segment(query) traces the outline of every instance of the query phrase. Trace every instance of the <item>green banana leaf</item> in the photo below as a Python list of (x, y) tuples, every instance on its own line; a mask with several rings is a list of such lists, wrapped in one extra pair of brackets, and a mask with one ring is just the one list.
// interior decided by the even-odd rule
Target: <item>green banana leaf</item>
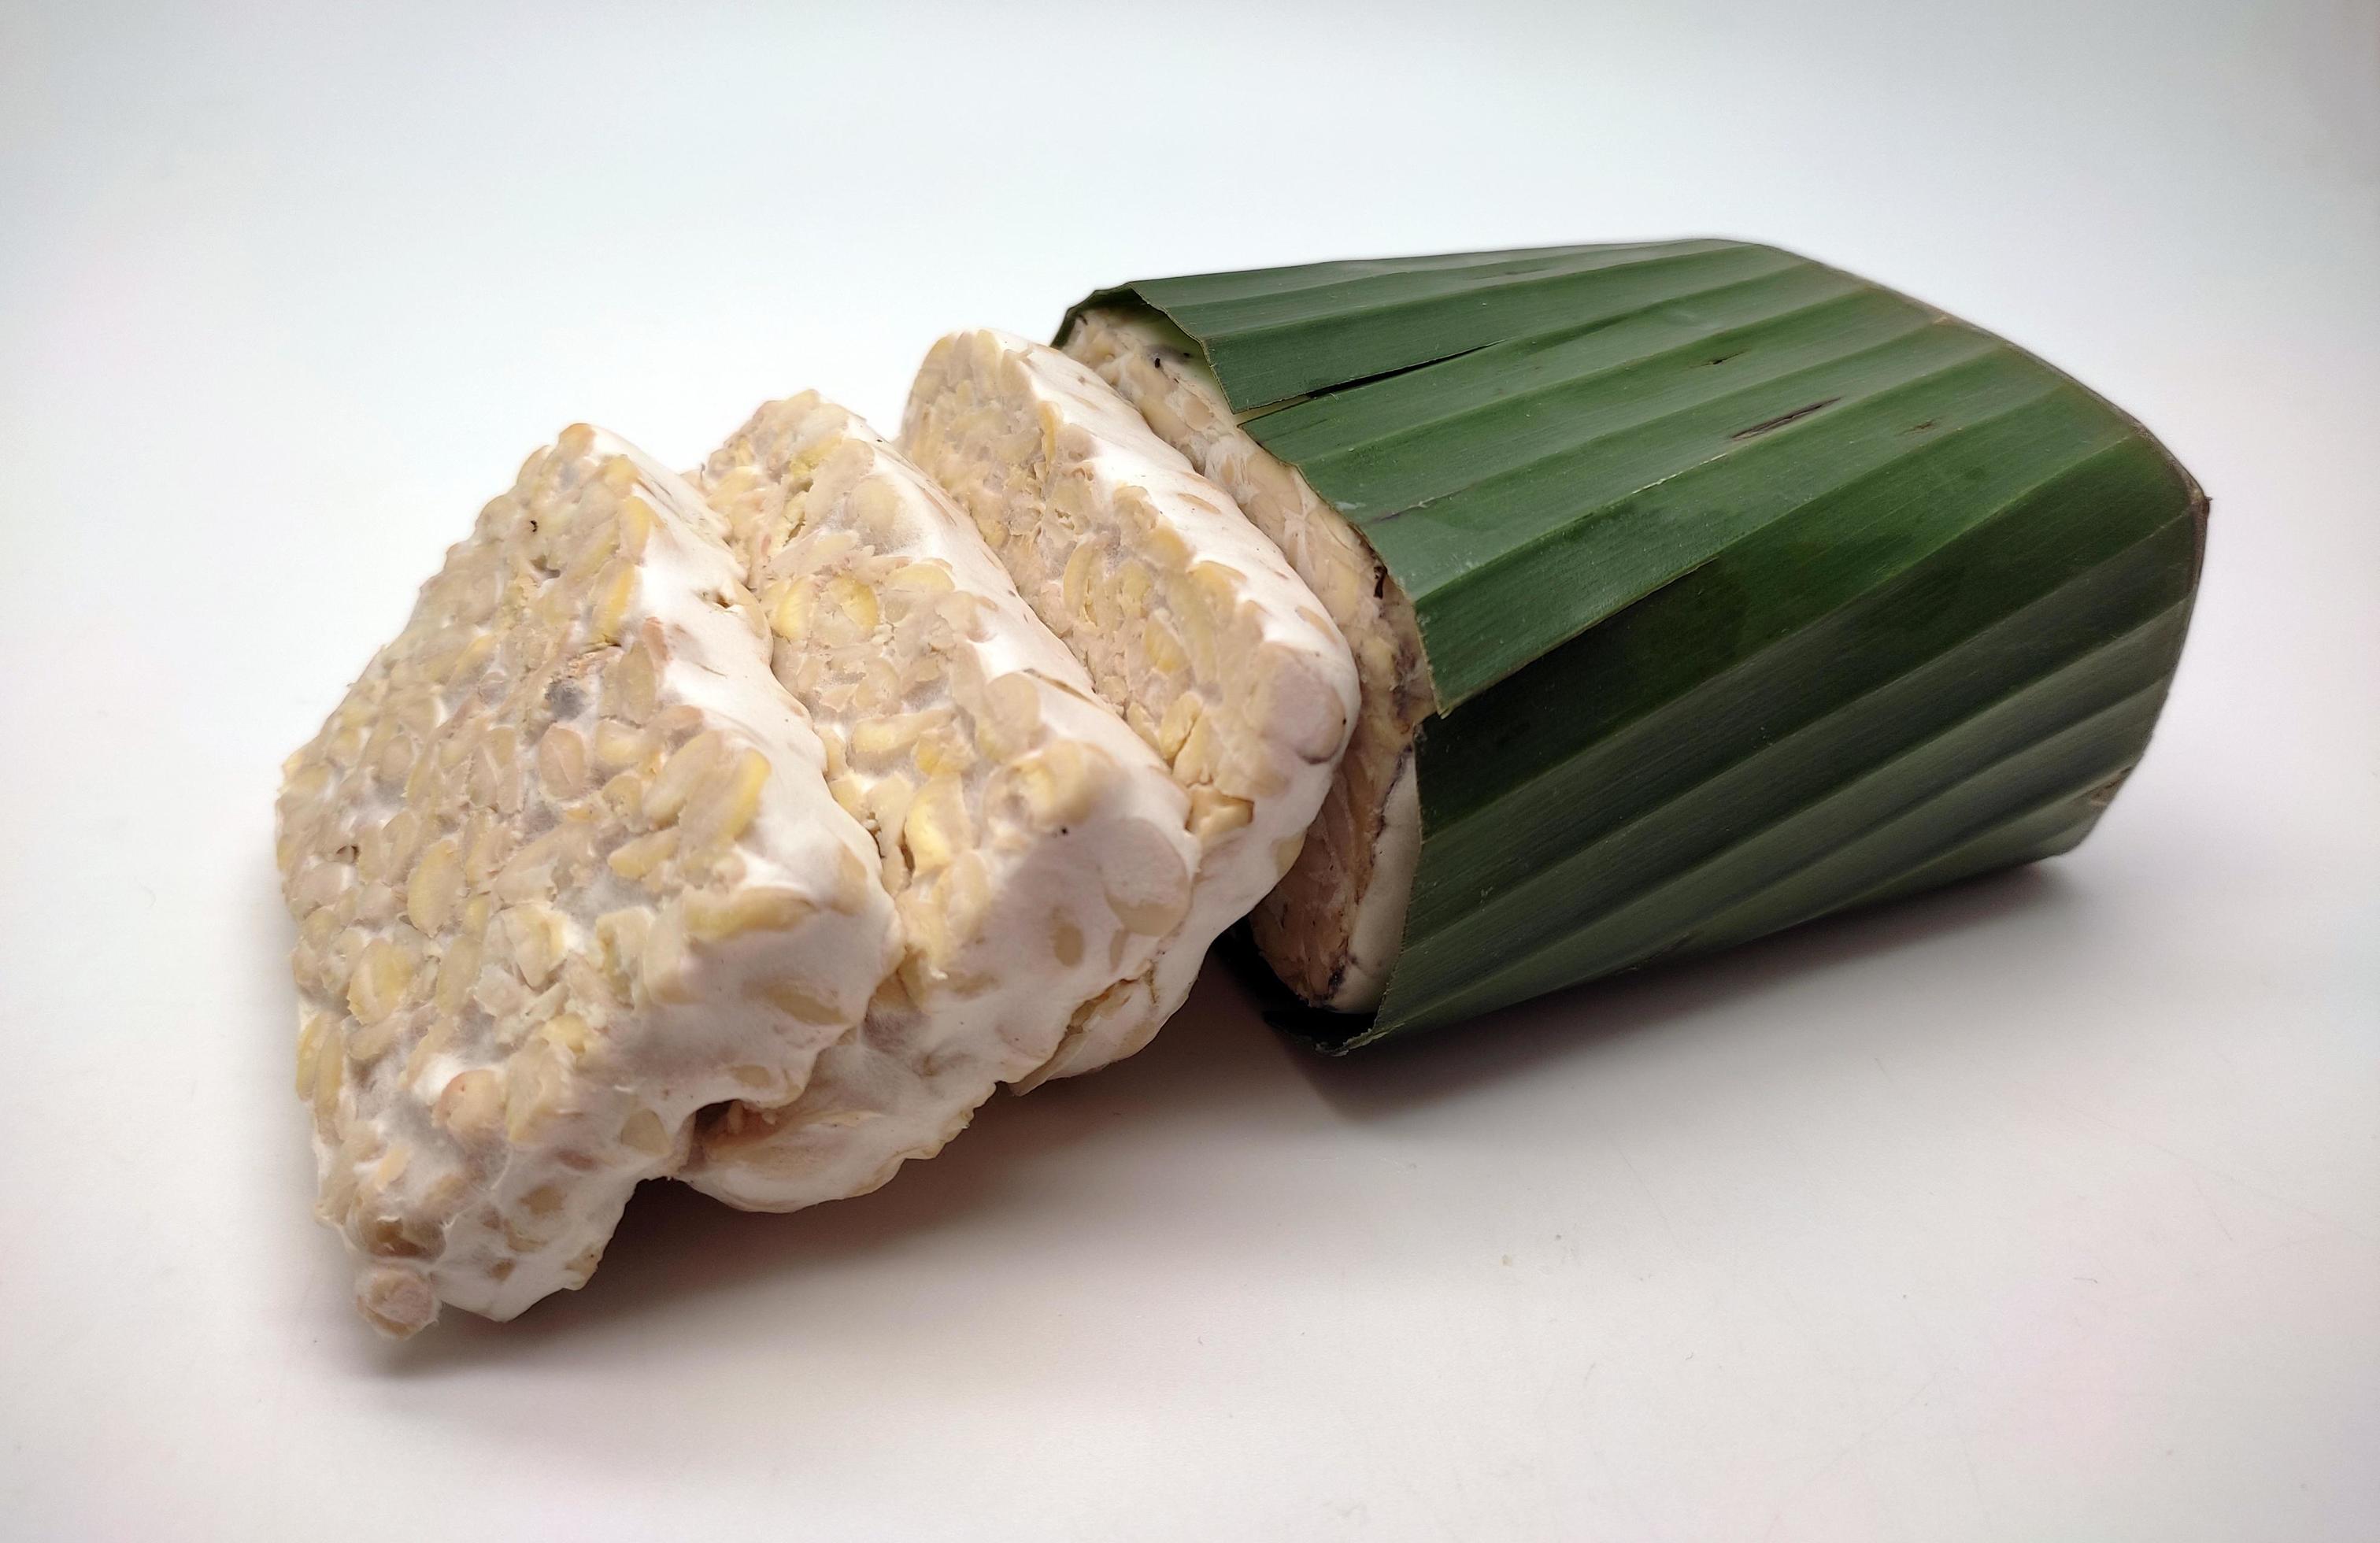
[(1294, 1027), (1332, 1050), (1458, 1020), (1562, 986), (2068, 850), (2086, 834), (2143, 749), (2177, 664), (2203, 558), (2208, 503), (2193, 480), (2138, 423), (2022, 349), (1888, 290), (1772, 247), (1696, 240), (1333, 263), (1141, 282), (1092, 295), (1075, 310), (1125, 298), (1157, 309), (1197, 344), (1248, 431), (1360, 529), (1415, 605), (1439, 699), (1416, 747), (1425, 840), (1402, 953), (1376, 1015), (1296, 1014)]

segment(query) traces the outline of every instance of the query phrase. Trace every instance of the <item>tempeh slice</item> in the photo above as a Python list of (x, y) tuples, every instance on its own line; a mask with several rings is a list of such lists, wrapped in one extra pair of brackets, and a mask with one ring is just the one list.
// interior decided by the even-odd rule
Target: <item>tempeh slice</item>
[(1348, 747), (1311, 837), (1291, 871), (1251, 917), (1256, 942), (1277, 973), (1305, 1000), (1348, 1013), (1377, 1007), (1400, 945), (1420, 843), (1420, 818), (1413, 753), (1415, 733), (1435, 704), (1412, 603), (1362, 536), (1294, 470), (1266, 452), (1241, 426), (1195, 344), (1153, 310), (1111, 308), (1087, 310), (1075, 318), (1062, 346), (1131, 402), (1157, 434), (1230, 493), (1311, 589), (1348, 641), (1359, 674), (1361, 703)]
[(785, 1103), (803, 1091), (815, 1058), (856, 1022), (897, 956), (897, 923), (871, 838), (830, 796), (820, 740), (768, 670), (767, 632), (716, 516), (682, 480), (613, 438), (579, 424), (528, 458), (511, 491), (492, 502), (317, 736), (287, 761), (278, 808), (278, 858), (299, 937), (293, 962), (301, 999), (297, 1084), (313, 1106), (322, 1216), (359, 1257), (358, 1306), (383, 1331), (408, 1334), (432, 1320), (442, 1301), (500, 1319), (589, 1278), (635, 1184), (683, 1162), (698, 1110), (735, 1098)]
[(1228, 492), (1200, 476), (1088, 368), (1048, 347), (992, 331), (948, 335), (931, 349), (907, 403), (903, 446), (965, 507), (1035, 611), (1087, 666), (1098, 690), (1167, 761), (1187, 794), (1202, 856), (1192, 908), (1160, 954), (1153, 1014), (1121, 1007), (1080, 1025), (1045, 1075), (1073, 1075), (1136, 1050), (1184, 997), (1208, 943), (1255, 905), (1293, 863), (1342, 751), (1357, 708), (1356, 673), (1341, 633), (1279, 552), (1242, 514)]

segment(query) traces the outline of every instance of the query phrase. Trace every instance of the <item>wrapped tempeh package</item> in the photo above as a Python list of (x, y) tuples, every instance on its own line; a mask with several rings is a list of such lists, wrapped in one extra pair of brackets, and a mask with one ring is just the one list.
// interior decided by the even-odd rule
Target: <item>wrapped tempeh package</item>
[(742, 1208), (785, 1209), (866, 1192), (944, 1144), (994, 1090), (1085, 1073), (1139, 1050), (1184, 1000), (1211, 943), (1241, 919), (1296, 1003), (1284, 1019), (1330, 1051), (1463, 1019), (1548, 990), (2071, 848), (2140, 759), (2176, 666), (2204, 550), (2205, 498), (2141, 426), (2022, 350), (1889, 291), (1773, 248), (1694, 241), (1337, 263), (1144, 282), (1097, 293), (1069, 313), (1054, 348), (993, 331), (953, 334), (929, 352), (894, 444), (812, 393), (765, 406), (687, 480), (583, 424), (528, 458), (313, 739), (285, 764), (276, 827), (300, 999), (297, 1089), (312, 1110), (322, 1214), (357, 1257), (358, 1306), (383, 1331), (409, 1334), (448, 1304), (500, 1318), (588, 1279), (636, 1183), (673, 1175)]
[(1352, 645), (1364, 688), (1352, 747), (1301, 861), (1254, 918), (1257, 947), (1310, 1010), (1282, 1016), (1330, 1050), (1463, 1019), (1555, 988), (2070, 849), (2085, 836), (2142, 754), (2177, 663), (2204, 551), (2207, 503), (2192, 480), (2140, 425), (2034, 357), (1977, 329), (1852, 275), (1766, 246), (1704, 240), (1352, 261), (1140, 282), (1095, 294), (1068, 314), (1058, 342), (1123, 395), (1285, 552)]

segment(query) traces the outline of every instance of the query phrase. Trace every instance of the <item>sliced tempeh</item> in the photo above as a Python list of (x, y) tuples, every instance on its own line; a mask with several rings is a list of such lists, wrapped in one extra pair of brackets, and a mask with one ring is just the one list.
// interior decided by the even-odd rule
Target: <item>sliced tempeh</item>
[(1144, 309), (1088, 310), (1075, 318), (1063, 346), (1137, 408), (1152, 430), (1232, 496), (1316, 594), (1350, 644), (1360, 680), (1361, 704), (1347, 750), (1310, 840), (1289, 874), (1253, 913), (1252, 930), (1269, 964), (1306, 1000), (1342, 1011), (1362, 1013), (1378, 1005), (1400, 944), (1421, 837), (1413, 756), (1415, 731), (1434, 708), (1427, 667), (1411, 603), (1361, 535), (1293, 469), (1269, 454), (1241, 427), (1197, 348), (1160, 314)]
[(1356, 674), (1341, 633), (1276, 549), (1241, 513), (1229, 493), (1200, 476), (1088, 368), (1049, 348), (1006, 334), (983, 330), (946, 336), (930, 351), (907, 403), (903, 446), (964, 505), (1037, 613), (1087, 667), (1099, 691), (1168, 762), (1188, 795), (1203, 857), (1192, 907), (1160, 954), (1154, 1014), (1119, 1008), (1081, 1024), (1044, 1075), (1073, 1075), (1137, 1049), (1184, 997), (1208, 943), (1257, 903), (1293, 864), (1342, 755), (1357, 706)]
[(843, 408), (809, 394), (763, 407), (697, 474), (701, 489), (725, 516), (775, 636), (775, 674), (810, 711), (826, 746), (835, 796), (875, 833), (908, 942), (902, 964), (858, 1028), (821, 1056), (804, 1096), (782, 1110), (733, 1106), (705, 1124), (687, 1179), (722, 1199), (755, 1209), (787, 1209), (876, 1188), (907, 1158), (933, 1155), (1000, 1083), (1030, 1076), (1056, 1051), (1078, 1013), (1152, 1010), (1151, 957), (1186, 911), (1198, 851), (1186, 828), (1189, 800), (1154, 753), (1092, 691), (1081, 664), (1031, 612), (964, 513), (890, 445)]
[(680, 1165), (700, 1108), (737, 1097), (784, 1103), (803, 1090), (815, 1058), (856, 1023), (898, 954), (895, 909), (878, 880), (875, 844), (828, 792), (823, 746), (769, 670), (767, 634), (718, 518), (681, 480), (583, 424), (527, 460), (512, 491), (492, 502), (317, 736), (288, 760), (278, 811), (278, 858), (300, 938), (292, 962), (301, 995), (298, 1087), (313, 1104), (323, 1217), (361, 1257), (358, 1306), (382, 1330), (408, 1334), (434, 1318), (440, 1300), (501, 1319), (589, 1277), (635, 1183)]

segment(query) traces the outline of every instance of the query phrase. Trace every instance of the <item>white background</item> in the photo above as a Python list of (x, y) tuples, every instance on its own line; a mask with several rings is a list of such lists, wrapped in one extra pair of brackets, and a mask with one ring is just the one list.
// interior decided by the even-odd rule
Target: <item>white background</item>
[[(1422, 6), (952, 8), (503, 8), (6, 4), (0, 20), (0, 1534), (12, 1538), (2317, 1539), (2380, 1537), (2380, 26), (2369, 4)], [(2049, 867), (1527, 1007), (1438, 1040), (1326, 1064), (1274, 1039), (1220, 970), (1148, 1054), (1104, 1075), (996, 1104), (952, 1150), (870, 1199), (772, 1219), (648, 1191), (589, 1289), (500, 1328), (461, 1316), (392, 1347), (353, 1318), (335, 1243), (314, 1226), (268, 817), (279, 758), (307, 736), (523, 453), (582, 417), (690, 463), (761, 398), (813, 383), (886, 421), (928, 341), (959, 324), (1044, 334), (1084, 290), (1124, 277), (1356, 255), (1705, 233), (1766, 237), (1869, 273), (2004, 332), (2078, 373), (2156, 428), (2216, 499), (2204, 595), (2172, 702), (2149, 759), (2087, 846)]]

